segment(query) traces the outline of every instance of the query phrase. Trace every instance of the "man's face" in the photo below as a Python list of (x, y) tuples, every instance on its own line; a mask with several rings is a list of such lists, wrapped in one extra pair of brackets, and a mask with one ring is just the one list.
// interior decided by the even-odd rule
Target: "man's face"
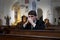
[(34, 22), (36, 20), (36, 16), (32, 15), (28, 15), (28, 18), (31, 18)]

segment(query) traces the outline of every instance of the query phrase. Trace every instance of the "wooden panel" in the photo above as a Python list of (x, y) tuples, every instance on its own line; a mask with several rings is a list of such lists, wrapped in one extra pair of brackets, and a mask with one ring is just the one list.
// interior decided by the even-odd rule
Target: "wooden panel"
[(13, 30), (9, 33), (11, 34), (15, 34), (26, 35), (34, 35), (41, 36), (45, 36), (56, 37), (60, 37), (60, 31), (48, 30)]
[(24, 30), (16, 29), (16, 27), (14, 28), (15, 27), (11, 28), (6, 27), (8, 28), (4, 28), (4, 32), (9, 32), (9, 34), (5, 33), (7, 34), (4, 34), (0, 35), (0, 40), (60, 40), (60, 30)]
[(48, 37), (41, 36), (37, 37), (39, 36), (28, 36), (30, 35), (26, 36), (27, 35), (23, 36), (25, 35), (0, 35), (0, 40), (58, 40), (60, 39)]

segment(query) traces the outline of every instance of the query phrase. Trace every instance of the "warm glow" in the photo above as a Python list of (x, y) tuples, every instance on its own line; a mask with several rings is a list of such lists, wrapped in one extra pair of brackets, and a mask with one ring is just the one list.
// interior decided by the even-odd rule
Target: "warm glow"
[(17, 16), (18, 14), (17, 19), (17, 23), (21, 21), (21, 20), (20, 16), (21, 18), (20, 13), (20, 9), (18, 9), (18, 11)]
[[(21, 20), (20, 11), (20, 6), (13, 6), (12, 8), (14, 11), (14, 15), (16, 10), (17, 12), (16, 16), (17, 14), (17, 18), (16, 18), (14, 23), (11, 24), (13, 25), (17, 25), (17, 22), (18, 24)], [(14, 17), (15, 19), (15, 14)]]

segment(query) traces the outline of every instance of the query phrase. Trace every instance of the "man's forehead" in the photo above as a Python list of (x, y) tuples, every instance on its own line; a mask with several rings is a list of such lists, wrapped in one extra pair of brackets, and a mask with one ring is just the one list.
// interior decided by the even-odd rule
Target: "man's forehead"
[(35, 16), (33, 15), (27, 15), (30, 16)]

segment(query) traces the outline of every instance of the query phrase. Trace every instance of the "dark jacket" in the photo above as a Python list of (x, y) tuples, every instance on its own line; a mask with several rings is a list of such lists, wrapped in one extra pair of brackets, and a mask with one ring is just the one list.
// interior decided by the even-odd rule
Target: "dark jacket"
[(37, 20), (36, 22), (36, 26), (32, 28), (30, 23), (27, 23), (27, 24), (24, 29), (23, 25), (22, 27), (23, 24), (20, 25), (20, 29), (31, 30), (41, 30), (45, 29), (45, 25), (44, 22)]

